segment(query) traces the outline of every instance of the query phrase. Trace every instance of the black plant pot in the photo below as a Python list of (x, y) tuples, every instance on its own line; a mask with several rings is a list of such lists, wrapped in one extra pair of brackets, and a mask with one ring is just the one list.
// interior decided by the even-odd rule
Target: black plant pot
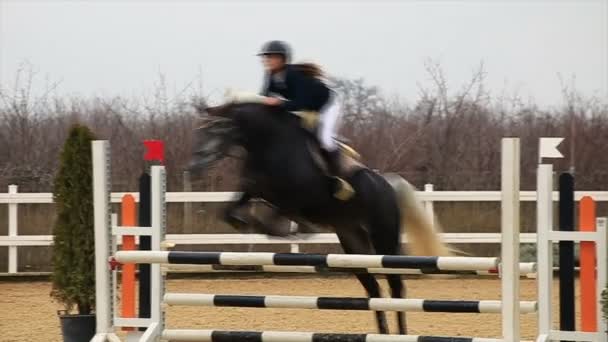
[(89, 342), (95, 334), (96, 326), (95, 314), (80, 315), (76, 314), (69, 314), (65, 311), (58, 311), (58, 315), (60, 320), (63, 337), (63, 342)]

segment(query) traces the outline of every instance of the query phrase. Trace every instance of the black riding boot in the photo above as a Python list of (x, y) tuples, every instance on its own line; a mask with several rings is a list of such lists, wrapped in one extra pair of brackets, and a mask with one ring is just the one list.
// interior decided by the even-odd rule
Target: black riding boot
[(331, 191), (335, 198), (345, 201), (351, 198), (354, 194), (354, 190), (350, 184), (340, 177), (340, 161), (341, 153), (339, 149), (333, 151), (323, 150), (322, 154), (326, 161), (328, 167), (328, 171), (329, 175), (333, 178), (331, 185)]
[(328, 173), (333, 177), (337, 177), (340, 173), (340, 153), (339, 149), (333, 151), (323, 150), (323, 154), (327, 163), (328, 169)]

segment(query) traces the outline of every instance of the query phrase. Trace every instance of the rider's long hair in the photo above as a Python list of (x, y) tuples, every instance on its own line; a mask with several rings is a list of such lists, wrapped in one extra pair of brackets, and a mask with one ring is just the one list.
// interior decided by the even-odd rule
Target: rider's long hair
[(318, 64), (309, 62), (303, 62), (305, 63), (301, 63), (293, 64), (293, 67), (307, 76), (317, 78), (324, 78), (325, 74), (321, 67)]

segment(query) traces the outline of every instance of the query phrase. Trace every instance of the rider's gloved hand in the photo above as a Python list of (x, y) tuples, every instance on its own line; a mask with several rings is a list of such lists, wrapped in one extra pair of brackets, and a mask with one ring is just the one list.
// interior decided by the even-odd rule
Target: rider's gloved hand
[(274, 97), (266, 97), (263, 102), (263, 104), (271, 106), (277, 106), (281, 105), (283, 101), (281, 99)]

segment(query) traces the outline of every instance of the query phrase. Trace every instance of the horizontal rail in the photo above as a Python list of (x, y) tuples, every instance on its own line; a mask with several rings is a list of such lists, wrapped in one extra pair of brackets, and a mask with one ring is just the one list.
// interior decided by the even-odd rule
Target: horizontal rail
[[(168, 234), (165, 241), (181, 245), (209, 245), (252, 244), (338, 244), (339, 242), (335, 233), (319, 233), (317, 234), (299, 234), (291, 238), (284, 238), (272, 237), (262, 234)], [(501, 243), (501, 233), (444, 233), (440, 236), (445, 243), (457, 244), (478, 243), (482, 244), (489, 243)], [(51, 246), (53, 243), (53, 235), (19, 235), (17, 236), (0, 236), (0, 246)], [(536, 243), (536, 233), (522, 233), (520, 236), (521, 243)], [(407, 236), (403, 234), (402, 239), (405, 244), (407, 241)], [(138, 232), (133, 231), (133, 235), (138, 235)], [(118, 243), (121, 244), (121, 240), (118, 236)]]
[[(293, 237), (282, 238), (278, 237), (273, 237), (262, 234), (170, 234), (166, 236), (166, 240), (178, 244), (204, 244), (208, 245), (217, 244), (331, 244), (338, 244), (339, 241), (335, 233), (319, 233), (315, 234), (298, 234)], [(440, 235), (443, 242), (448, 243), (501, 243), (501, 233), (444, 233)], [(536, 243), (536, 233), (523, 233), (519, 235), (521, 243)], [(402, 242), (407, 243), (407, 234), (402, 234)]]
[[(213, 273), (240, 272), (281, 273), (332, 273), (336, 272), (384, 274), (406, 274), (413, 275), (432, 274), (465, 275), (499, 275), (498, 269), (486, 270), (464, 271), (444, 271), (432, 269), (414, 269), (392, 268), (335, 268), (320, 266), (281, 266), (273, 265), (251, 266), (204, 265), (172, 264), (163, 266), (163, 271), (167, 273)], [(520, 263), (520, 274), (524, 276), (536, 273), (536, 263)]]
[(196, 264), (217, 265), (281, 265), (304, 266), (323, 266), (345, 268), (404, 268), (450, 270), (454, 271), (467, 270), (492, 270), (498, 267), (499, 259), (491, 257), (452, 257), (377, 255), (333, 254), (273, 253), (203, 252), (127, 251), (118, 251), (115, 255), (116, 261), (124, 263)]
[(264, 332), (246, 331), (195, 330), (181, 329), (167, 329), (162, 332), (162, 338), (166, 340), (191, 341), (213, 342), (230, 341), (249, 341), (272, 342), (355, 342), (363, 341), (370, 342), (443, 342), (447, 341), (454, 342), (503, 342), (503, 339), (481, 338), (455, 337), (439, 337), (415, 335), (391, 335), (369, 334), (333, 334), (327, 333), (293, 332), (265, 331)]
[(152, 232), (151, 227), (128, 226), (127, 226), (113, 226), (112, 229), (112, 234), (116, 236), (148, 236), (152, 235)]
[[(418, 194), (421, 200), (425, 201), (442, 202), (448, 201), (451, 202), (498, 202), (501, 200), (500, 195), (500, 191), (419, 191)], [(230, 202), (239, 197), (240, 192), (166, 192), (166, 201), (170, 203), (179, 203), (190, 202), (194, 203), (205, 202), (211, 203), (218, 202)], [(53, 203), (53, 193), (0, 193), (0, 204), (7, 204), (11, 203), (22, 204), (49, 203)], [(575, 198), (576, 202), (585, 196), (589, 196), (593, 197), (595, 201), (601, 202), (608, 201), (608, 191), (575, 191)], [(137, 202), (139, 198), (138, 192), (113, 192), (110, 199), (112, 203), (119, 203), (124, 195), (129, 194), (133, 196)], [(520, 191), (520, 201), (536, 201), (536, 191)], [(553, 195), (553, 201), (558, 201), (558, 192), (554, 190)]]
[(603, 341), (599, 338), (603, 335), (599, 332), (580, 332), (551, 330), (549, 338), (550, 341), (559, 340), (575, 341), (584, 342), (594, 342)]
[(132, 318), (118, 317), (114, 317), (114, 326), (119, 327), (146, 327), (150, 326), (150, 325), (155, 322), (151, 319), (149, 318)]
[(548, 235), (549, 240), (555, 242), (560, 241), (564, 241), (587, 242), (585, 241), (596, 242), (601, 241), (602, 236), (603, 232), (579, 231), (550, 231)]
[[(410, 312), (439, 312), (462, 313), (489, 313), (500, 314), (502, 305), (500, 301), (494, 300), (471, 301), (461, 300), (435, 300), (413, 299), (377, 298), (330, 297), (296, 296), (286, 296), (270, 295), (266, 296), (246, 295), (196, 294), (182, 293), (167, 293), (164, 297), (164, 304), (172, 305), (223, 307), (277, 308), (304, 309), (339, 310), (399, 311)], [(520, 307), (520, 313), (531, 313), (536, 312), (537, 308), (536, 302), (522, 301)]]

